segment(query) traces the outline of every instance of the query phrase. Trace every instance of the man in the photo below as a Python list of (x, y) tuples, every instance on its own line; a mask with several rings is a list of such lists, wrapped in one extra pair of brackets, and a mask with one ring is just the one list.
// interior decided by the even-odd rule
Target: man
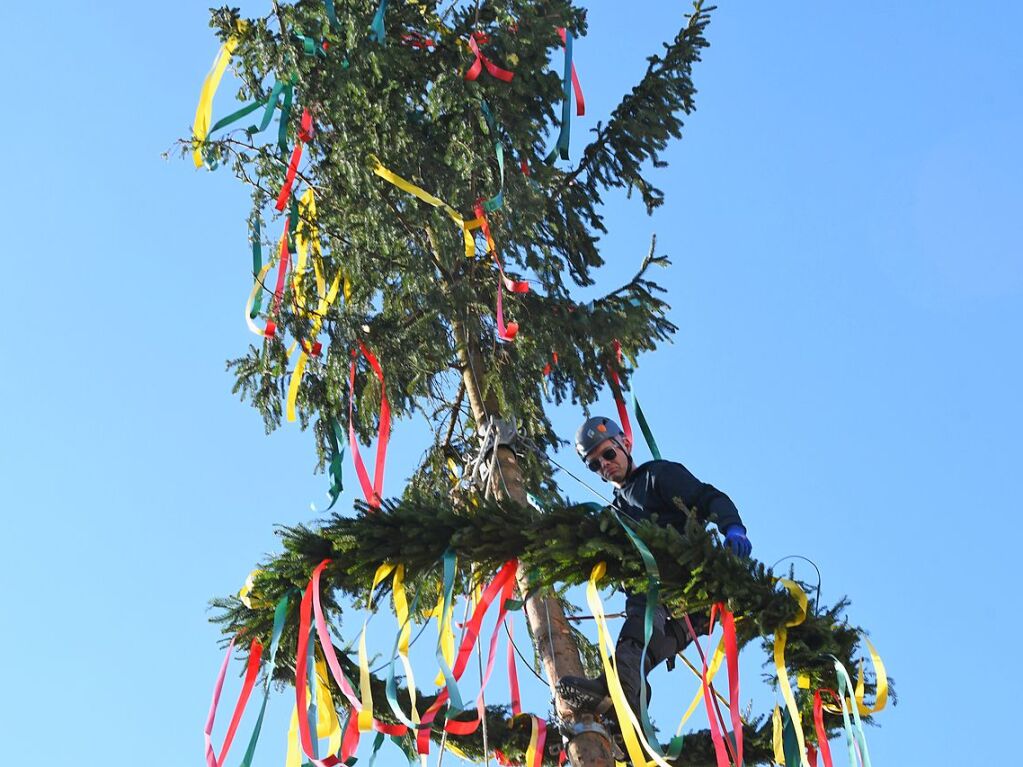
[[(631, 455), (631, 444), (616, 422), (604, 417), (593, 417), (583, 423), (576, 434), (576, 449), (587, 467), (615, 486), (613, 506), (618, 512), (638, 521), (654, 518), (657, 524), (683, 529), (690, 513), (695, 513), (700, 521), (714, 521), (725, 537), (726, 544), (737, 556), (748, 557), (752, 548), (737, 509), (729, 497), (711, 485), (701, 482), (681, 464), (660, 459), (636, 466)], [(671, 668), (676, 653), (685, 648), (690, 640), (686, 626), (671, 619), (663, 606), (658, 605), (654, 612), (653, 629), (642, 674), (640, 670), (644, 639), (645, 595), (629, 593), (626, 602), (626, 619), (617, 641), (615, 657), (625, 697), (635, 712), (639, 712), (640, 686), (649, 671), (667, 659)], [(606, 679), (566, 676), (559, 680), (558, 689), (564, 700), (578, 710), (603, 714), (611, 708)], [(709, 624), (705, 616), (690, 616), (698, 633), (705, 633)]]

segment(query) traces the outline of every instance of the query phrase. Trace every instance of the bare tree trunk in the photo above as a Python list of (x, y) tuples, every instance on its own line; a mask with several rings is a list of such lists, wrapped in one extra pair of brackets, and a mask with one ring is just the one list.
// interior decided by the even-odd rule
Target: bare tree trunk
[[(538, 653), (551, 686), (557, 713), (563, 721), (570, 723), (575, 719), (574, 712), (557, 694), (555, 686), (559, 677), (567, 675), (583, 676), (584, 672), (579, 651), (571, 635), (568, 622), (558, 601), (534, 595), (525, 600), (524, 609)], [(502, 417), (493, 398), (484, 398), (477, 376), (483, 374), (482, 363), (478, 350), (473, 347), (462, 323), (456, 321), (453, 325), (459, 350), (465, 388), (476, 424), (484, 424), (490, 416)], [(586, 732), (578, 735), (569, 742), (567, 749), (569, 759), (574, 767), (613, 767), (614, 763), (606, 740), (596, 733)], [(506, 447), (499, 447), (498, 458), (502, 480), (495, 488), (499, 496), (526, 506), (528, 501), (521, 468), (513, 451)], [(516, 575), (520, 594), (525, 595), (528, 589), (528, 575), (521, 567)]]

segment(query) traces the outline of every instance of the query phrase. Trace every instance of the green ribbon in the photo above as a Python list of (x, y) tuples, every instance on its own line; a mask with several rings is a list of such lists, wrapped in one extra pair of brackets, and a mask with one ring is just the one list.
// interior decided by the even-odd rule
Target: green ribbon
[[(261, 219), (258, 213), (254, 213), (251, 224), (252, 226), (252, 248), (253, 270), (253, 279), (257, 278), (262, 268), (261, 245)], [(262, 304), (263, 291), (259, 290), (256, 294), (249, 317), (254, 320), (260, 313)]]
[(637, 422), (643, 434), (648, 447), (655, 460), (662, 460), (661, 454), (635, 392), (634, 385), (631, 393), (633, 404), (633, 408)]
[[(851, 761), (855, 755), (855, 750), (853, 742), (853, 736), (858, 744), (863, 767), (872, 767), (861, 718), (855, 698), (852, 694), (853, 687), (852, 682), (844, 666), (835, 656), (832, 656), (838, 677), (838, 696), (842, 704), (842, 712)], [(850, 695), (852, 715), (856, 728), (850, 727), (849, 713), (848, 708), (845, 704), (847, 694)]]
[(288, 146), (287, 137), (291, 111), (294, 95), (294, 90), (293, 85), (289, 84), (284, 87), (284, 95), (278, 133), (278, 146), (281, 152), (282, 158), (286, 159), (290, 151)]
[(332, 29), (336, 29), (339, 25), (333, 0), (325, 0), (325, 7), (327, 16)]
[(251, 767), (260, 735), (270, 691), (270, 686), (277, 652), (285, 624), (289, 599), (289, 595), (287, 592), (279, 601), (275, 607), (269, 655), (263, 701), (251, 736), (240, 767)]
[(343, 490), (343, 475), (342, 471), (344, 452), (341, 446), (344, 442), (344, 434), (339, 423), (336, 418), (331, 417), (330, 427), (327, 431), (328, 438), (331, 444), (331, 456), (329, 470), (331, 477), (331, 486), (329, 492), (331, 502), (326, 510), (330, 510), (336, 502)]
[[(443, 632), (439, 632), (435, 654), (443, 674), (450, 701), (447, 716), (453, 716), (465, 709), (451, 668), (444, 657), (443, 650)], [(455, 573), (456, 557), (454, 550), (449, 548), (443, 555), (443, 599), (442, 614), (439, 619), (442, 624), (448, 618), (453, 600), (453, 593)]]
[(796, 733), (789, 711), (786, 708), (782, 710), (783, 734), (783, 749), (785, 761), (785, 767), (800, 767), (802, 762), (802, 758)]
[(265, 101), (266, 107), (261, 121), (258, 125), (252, 125), (245, 131), (250, 137), (266, 129), (269, 125), (272, 119), (277, 106), (278, 101), (285, 86), (283, 82), (278, 79), (274, 85), (269, 96)]
[(315, 621), (310, 621), (308, 636), (307, 669), (308, 688), (311, 695), (311, 701), (306, 712), (311, 734), (311, 756), (313, 760), (319, 760), (318, 749), (317, 708), (316, 704), (318, 690), (315, 666)]
[(572, 89), (571, 73), (572, 65), (573, 37), (571, 31), (566, 28), (564, 69), (563, 74), (563, 86), (564, 90), (563, 97), (561, 125), (558, 138), (555, 146), (545, 160), (549, 165), (559, 156), (565, 160), (569, 160), (569, 152), (571, 121)]
[(385, 43), (386, 32), (384, 25), (384, 18), (387, 6), (387, 0), (381, 0), (371, 23), (369, 35), (370, 39), (382, 45)]
[(505, 177), (504, 154), (503, 144), (501, 140), (497, 125), (487, 102), (481, 101), (481, 111), (485, 119), (492, 138), (493, 138), (495, 153), (500, 173), (500, 188), (497, 194), (482, 203), (485, 211), (492, 212), (503, 206), (504, 177)]
[[(644, 642), (641, 658), (645, 659), (652, 634), (654, 613), (659, 602), (660, 576), (656, 560), (647, 545), (629, 526), (616, 509), (607, 506), (642, 559), (647, 576), (646, 606), (644, 617)], [(659, 756), (674, 759), (682, 752), (683, 740), (681, 736), (674, 737), (669, 744), (667, 754), (661, 751), (654, 728), (649, 718), (646, 686), (641, 662), (639, 686), (640, 696), (640, 719), (647, 741)], [(603, 508), (595, 503), (584, 504), (599, 511)]]
[[(396, 718), (415, 732), (417, 727), (412, 720), (405, 716), (398, 702), (395, 672), (395, 662), (398, 656), (398, 647), (404, 627), (402, 624), (399, 628), (392, 650), (391, 657), (385, 689), (386, 698), (389, 705)], [(408, 619), (410, 623), (416, 612), (422, 586), (425, 581), (425, 578), (420, 581), (413, 598), (408, 614)]]

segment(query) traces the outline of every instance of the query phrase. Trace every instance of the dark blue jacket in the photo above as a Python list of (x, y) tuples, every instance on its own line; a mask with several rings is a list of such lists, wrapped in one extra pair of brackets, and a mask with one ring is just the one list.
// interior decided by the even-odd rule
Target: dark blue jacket
[(671, 525), (680, 531), (684, 529), (687, 519), (686, 508), (696, 514), (698, 519), (704, 522), (713, 521), (723, 533), (732, 524), (743, 524), (735, 505), (728, 496), (710, 484), (701, 482), (683, 464), (656, 459), (637, 466), (625, 484), (615, 490), (613, 506), (620, 512), (636, 520), (649, 520), (656, 514), (656, 522), (662, 526)]

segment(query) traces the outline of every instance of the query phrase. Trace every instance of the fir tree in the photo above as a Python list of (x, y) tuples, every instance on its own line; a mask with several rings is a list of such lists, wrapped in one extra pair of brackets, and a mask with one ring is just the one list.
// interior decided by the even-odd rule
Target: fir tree
[[(518, 579), (531, 634), (555, 639), (535, 645), (546, 675), (583, 674), (580, 652), (560, 600), (542, 586), (570, 580), (569, 563), (576, 573), (600, 552), (621, 554), (622, 576), (640, 578), (639, 562), (610, 528), (586, 526), (593, 515), (557, 516), (561, 503), (544, 451), (559, 445), (545, 408), (568, 401), (584, 408), (595, 401), (613, 371), (627, 384), (628, 372), (614, 342), (630, 361), (668, 339), (675, 329), (648, 269), (668, 263), (652, 249), (631, 281), (584, 305), (573, 300), (573, 289), (594, 284), (594, 273), (601, 265), (602, 199), (612, 189), (628, 189), (649, 212), (664, 202), (655, 182), (663, 151), (695, 107), (692, 69), (703, 51), (709, 11), (697, 1), (674, 38), (649, 57), (646, 72), (572, 161), (559, 155), (556, 137), (567, 135), (561, 28), (572, 40), (586, 35), (586, 11), (566, 0), (492, 0), (486, 3), (382, 2), (376, 16), (366, 1), (274, 3), (270, 15), (241, 22), (236, 9), (215, 10), (211, 22), (222, 40), (237, 39), (233, 60), (242, 102), (267, 102), (282, 126), (276, 135), (229, 126), (194, 145), (208, 166), (228, 166), (252, 193), (251, 238), (276, 260), (303, 247), (313, 251), (302, 272), (292, 270), (275, 297), (274, 268), (262, 271), (260, 325), (272, 323), (276, 331), (227, 365), (236, 378), (235, 390), (261, 413), (269, 432), (281, 424), (298, 354), (305, 370), (297, 379), (296, 416), (304, 428), (311, 425), (321, 466), (339, 466), (340, 439), (350, 428), (367, 444), (376, 437), (383, 392), (375, 373), (359, 361), (351, 403), (348, 378), (353, 355), (362, 347), (382, 361), (390, 410), (398, 419), (420, 411), (434, 428), (434, 438), (399, 504), (360, 514), (361, 528), (338, 515), (317, 530), (290, 528), (286, 553), (265, 564), (258, 584), (269, 598), (306, 581), (318, 559), (346, 550), (350, 566), (325, 571), (326, 591), (353, 589), (357, 572), (363, 590), (380, 556), (437, 558), (437, 546), (419, 540), (424, 521), (458, 517), (470, 527), (458, 533), (463, 550), (477, 562), (500, 562), (500, 557), (529, 549), (530, 536), (556, 520), (563, 549), (535, 560), (539, 574), (532, 585), (522, 567)], [(791, 600), (774, 592), (762, 567), (755, 578), (726, 564), (704, 570), (702, 583), (688, 567), (675, 578), (678, 600), (727, 598), (780, 622), (791, 612)], [(452, 493), (448, 461), (467, 468), (479, 450), (478, 436), (495, 418), (517, 425), (518, 449), (502, 445), (480, 491)], [(494, 255), (502, 262), (509, 281), (528, 280), (528, 293), (504, 293), (504, 310), (525, 328), (500, 340), (495, 302), (500, 280)], [(589, 733), (570, 741), (571, 763), (587, 767), (612, 765), (605, 741)], [(268, 610), (244, 612), (227, 599), (221, 617), (232, 632), (269, 634)], [(849, 659), (857, 631), (835, 634), (833, 616), (818, 627), (830, 651)], [(275, 222), (262, 223), (278, 198), (296, 143), (305, 154)], [(714, 542), (690, 530), (690, 544), (666, 541), (664, 552), (681, 557), (683, 549), (713, 558)], [(492, 63), (515, 74), (507, 83), (484, 70), (474, 81), (464, 75), (477, 58), (469, 41)], [(430, 205), (384, 178), (382, 167), (445, 202), (451, 209)], [(488, 232), (471, 230), (477, 253), (468, 259), (465, 225), (478, 217), (481, 204)], [(286, 679), (297, 639), (282, 643), (278, 674)], [(553, 510), (549, 518), (528, 511), (527, 491)], [(324, 306), (325, 288), (336, 281), (340, 295)], [(375, 547), (373, 541), (405, 541), (399, 550)], [(574, 714), (558, 699), (557, 714), (570, 723)], [(311, 189), (316, 211), (299, 201)], [(283, 242), (262, 235), (286, 228)], [(302, 346), (289, 355), (288, 336)], [(323, 350), (312, 347), (319, 328)], [(399, 517), (407, 527), (385, 527)], [(301, 125), (306, 110), (314, 127)]]

